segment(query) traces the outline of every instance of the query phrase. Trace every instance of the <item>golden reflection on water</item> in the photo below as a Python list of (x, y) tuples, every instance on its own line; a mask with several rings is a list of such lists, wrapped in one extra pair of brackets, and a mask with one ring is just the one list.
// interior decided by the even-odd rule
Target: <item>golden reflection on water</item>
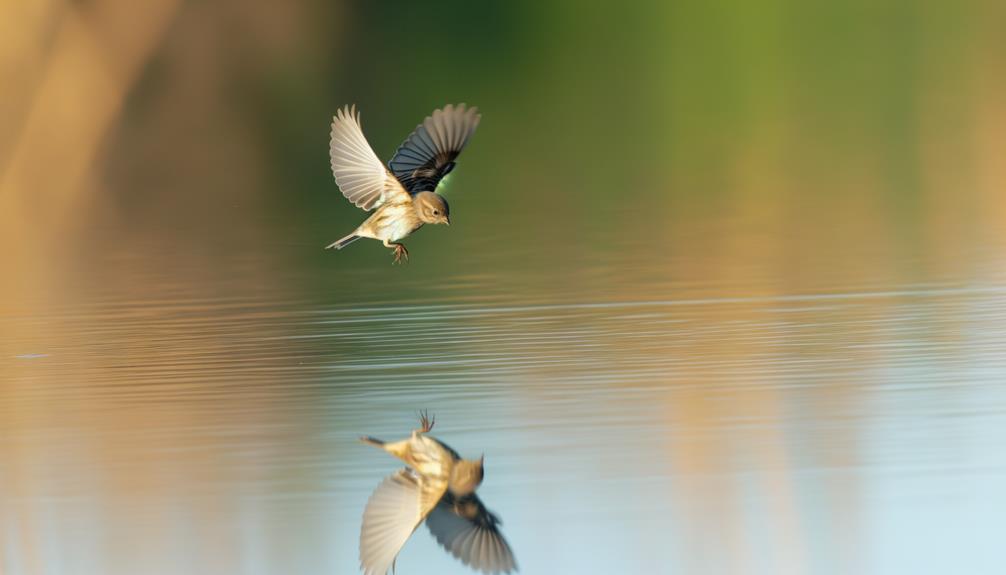
[[(204, 277), (187, 289), (150, 270), (124, 283), (145, 294), (77, 294), (87, 305), (5, 317), (6, 339), (2, 403), (6, 567), (14, 572), (197, 573), (354, 570), (359, 512), (375, 480), (392, 468), (353, 442), (356, 433), (392, 434), (409, 428), (415, 407), (436, 409), (444, 437), (465, 453), (487, 452), (485, 496), (503, 516), (525, 570), (552, 572), (581, 564), (584, 543), (609, 550), (590, 559), (592, 567), (715, 572), (880, 572), (885, 553), (863, 551), (884, 538), (875, 531), (886, 524), (932, 542), (933, 534), (908, 520), (914, 507), (929, 507), (931, 515), (977, 520), (982, 508), (968, 493), (1000, 505), (987, 477), (1002, 479), (1006, 462), (990, 447), (1002, 439), (1006, 289), (1000, 285), (914, 286), (875, 292), (634, 300), (594, 283), (598, 301), (528, 305), (518, 293), (510, 301), (395, 304), (332, 304), (325, 295), (250, 286), (254, 273)], [(461, 571), (423, 534), (403, 554), (400, 565)], [(986, 551), (987, 540), (966, 533), (941, 539), (952, 550)], [(320, 270), (307, 268), (280, 271), (292, 284)], [(885, 482), (901, 483), (907, 496), (879, 491)]]

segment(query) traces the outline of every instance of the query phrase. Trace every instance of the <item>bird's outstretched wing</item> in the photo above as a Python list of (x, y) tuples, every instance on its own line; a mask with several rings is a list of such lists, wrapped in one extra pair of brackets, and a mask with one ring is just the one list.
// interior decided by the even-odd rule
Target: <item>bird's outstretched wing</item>
[(465, 146), (477, 127), (481, 117), (476, 107), (466, 108), (466, 104), (461, 104), (456, 107), (452, 105), (436, 110), (419, 125), (397, 150), (389, 165), (395, 176), (409, 192), (413, 194), (423, 191), (434, 191), (442, 178), (453, 169), (455, 160)]
[(330, 154), (332, 172), (343, 195), (355, 205), (367, 211), (371, 210), (390, 200), (397, 199), (401, 200), (408, 199), (408, 194), (395, 177), (391, 175), (370, 146), (362, 132), (359, 112), (353, 107), (346, 106), (338, 111), (334, 117), (331, 129)]
[(422, 520), (434, 509), (446, 490), (447, 482), (427, 479), (406, 468), (398, 471), (387, 477), (375, 490), (368, 501), (363, 517), (360, 538), (360, 562), (365, 575), (384, 575), (391, 569), (400, 550)]
[(488, 511), (476, 495), (472, 494), (461, 498), (456, 498), (447, 493), (426, 519), (426, 524), (438, 542), (466, 565), (474, 569), (487, 573), (509, 573), (518, 569), (511, 549), (498, 528), (499, 520), (492, 513)]

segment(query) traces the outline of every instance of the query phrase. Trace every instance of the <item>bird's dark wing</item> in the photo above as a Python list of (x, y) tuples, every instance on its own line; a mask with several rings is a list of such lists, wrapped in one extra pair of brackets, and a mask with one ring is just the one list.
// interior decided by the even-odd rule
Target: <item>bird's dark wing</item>
[(476, 107), (466, 108), (465, 103), (457, 106), (448, 105), (441, 109), (436, 110), (420, 124), (398, 149), (389, 164), (390, 169), (409, 193), (414, 194), (423, 191), (434, 191), (442, 178), (453, 169), (455, 160), (465, 146), (477, 127), (481, 117)]
[(395, 177), (391, 175), (370, 146), (362, 132), (359, 113), (353, 108), (347, 106), (337, 112), (331, 127), (330, 154), (332, 172), (343, 195), (355, 205), (367, 211), (374, 209), (387, 201), (406, 200), (410, 197)]
[(475, 494), (460, 498), (453, 497), (448, 491), (443, 497), (440, 502), (426, 518), (426, 524), (439, 543), (465, 564), (474, 569), (487, 573), (509, 573), (518, 569), (511, 549), (498, 528), (499, 521), (496, 516), (489, 512)]
[(400, 550), (419, 524), (435, 506), (447, 487), (446, 482), (424, 478), (406, 467), (390, 475), (380, 484), (371, 496), (364, 512), (360, 538), (360, 562), (365, 575), (384, 575), (391, 569)]

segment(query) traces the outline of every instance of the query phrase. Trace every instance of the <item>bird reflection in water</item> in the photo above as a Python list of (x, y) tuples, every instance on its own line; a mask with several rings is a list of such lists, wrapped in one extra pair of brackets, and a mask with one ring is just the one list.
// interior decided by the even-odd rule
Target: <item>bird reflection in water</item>
[(484, 476), (484, 456), (477, 459), (463, 459), (456, 451), (428, 434), (435, 422), (425, 412), (420, 415), (421, 427), (413, 431), (409, 438), (394, 442), (385, 442), (369, 436), (361, 437), (361, 441), (378, 447), (404, 461), (408, 466), (390, 475), (379, 485), (370, 498), (364, 512), (360, 538), (360, 553), (361, 567), (366, 575), (384, 575), (394, 566), (397, 555), (410, 536), (423, 521), (440, 544), (469, 567), (487, 573), (508, 573), (516, 571), (516, 563), (511, 549), (499, 530), (500, 521), (493, 513), (489, 512), (475, 493)]

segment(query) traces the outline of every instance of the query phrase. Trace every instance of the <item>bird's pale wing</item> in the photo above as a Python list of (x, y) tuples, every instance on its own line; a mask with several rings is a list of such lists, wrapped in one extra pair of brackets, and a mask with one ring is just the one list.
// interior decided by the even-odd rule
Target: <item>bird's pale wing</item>
[(487, 573), (509, 573), (518, 569), (511, 549), (498, 528), (499, 520), (487, 510), (480, 500), (473, 494), (457, 500), (447, 493), (427, 518), (425, 523), (439, 543), (465, 564), (474, 569)]
[(400, 193), (400, 199), (408, 197), (407, 193), (382, 163), (368, 143), (362, 132), (359, 113), (353, 108), (347, 106), (339, 110), (334, 117), (331, 129), (330, 154), (332, 172), (343, 195), (355, 205), (368, 211), (377, 207)]
[(446, 482), (425, 479), (409, 469), (401, 469), (386, 478), (371, 495), (364, 512), (360, 538), (360, 562), (365, 575), (384, 575), (391, 569), (400, 550), (419, 524), (436, 505), (446, 489)]
[(423, 191), (434, 191), (442, 178), (453, 169), (455, 160), (465, 146), (477, 127), (481, 117), (476, 107), (466, 108), (466, 104), (461, 104), (456, 107), (452, 105), (436, 110), (419, 125), (397, 150), (389, 165), (395, 176), (410, 193), (414, 194)]

